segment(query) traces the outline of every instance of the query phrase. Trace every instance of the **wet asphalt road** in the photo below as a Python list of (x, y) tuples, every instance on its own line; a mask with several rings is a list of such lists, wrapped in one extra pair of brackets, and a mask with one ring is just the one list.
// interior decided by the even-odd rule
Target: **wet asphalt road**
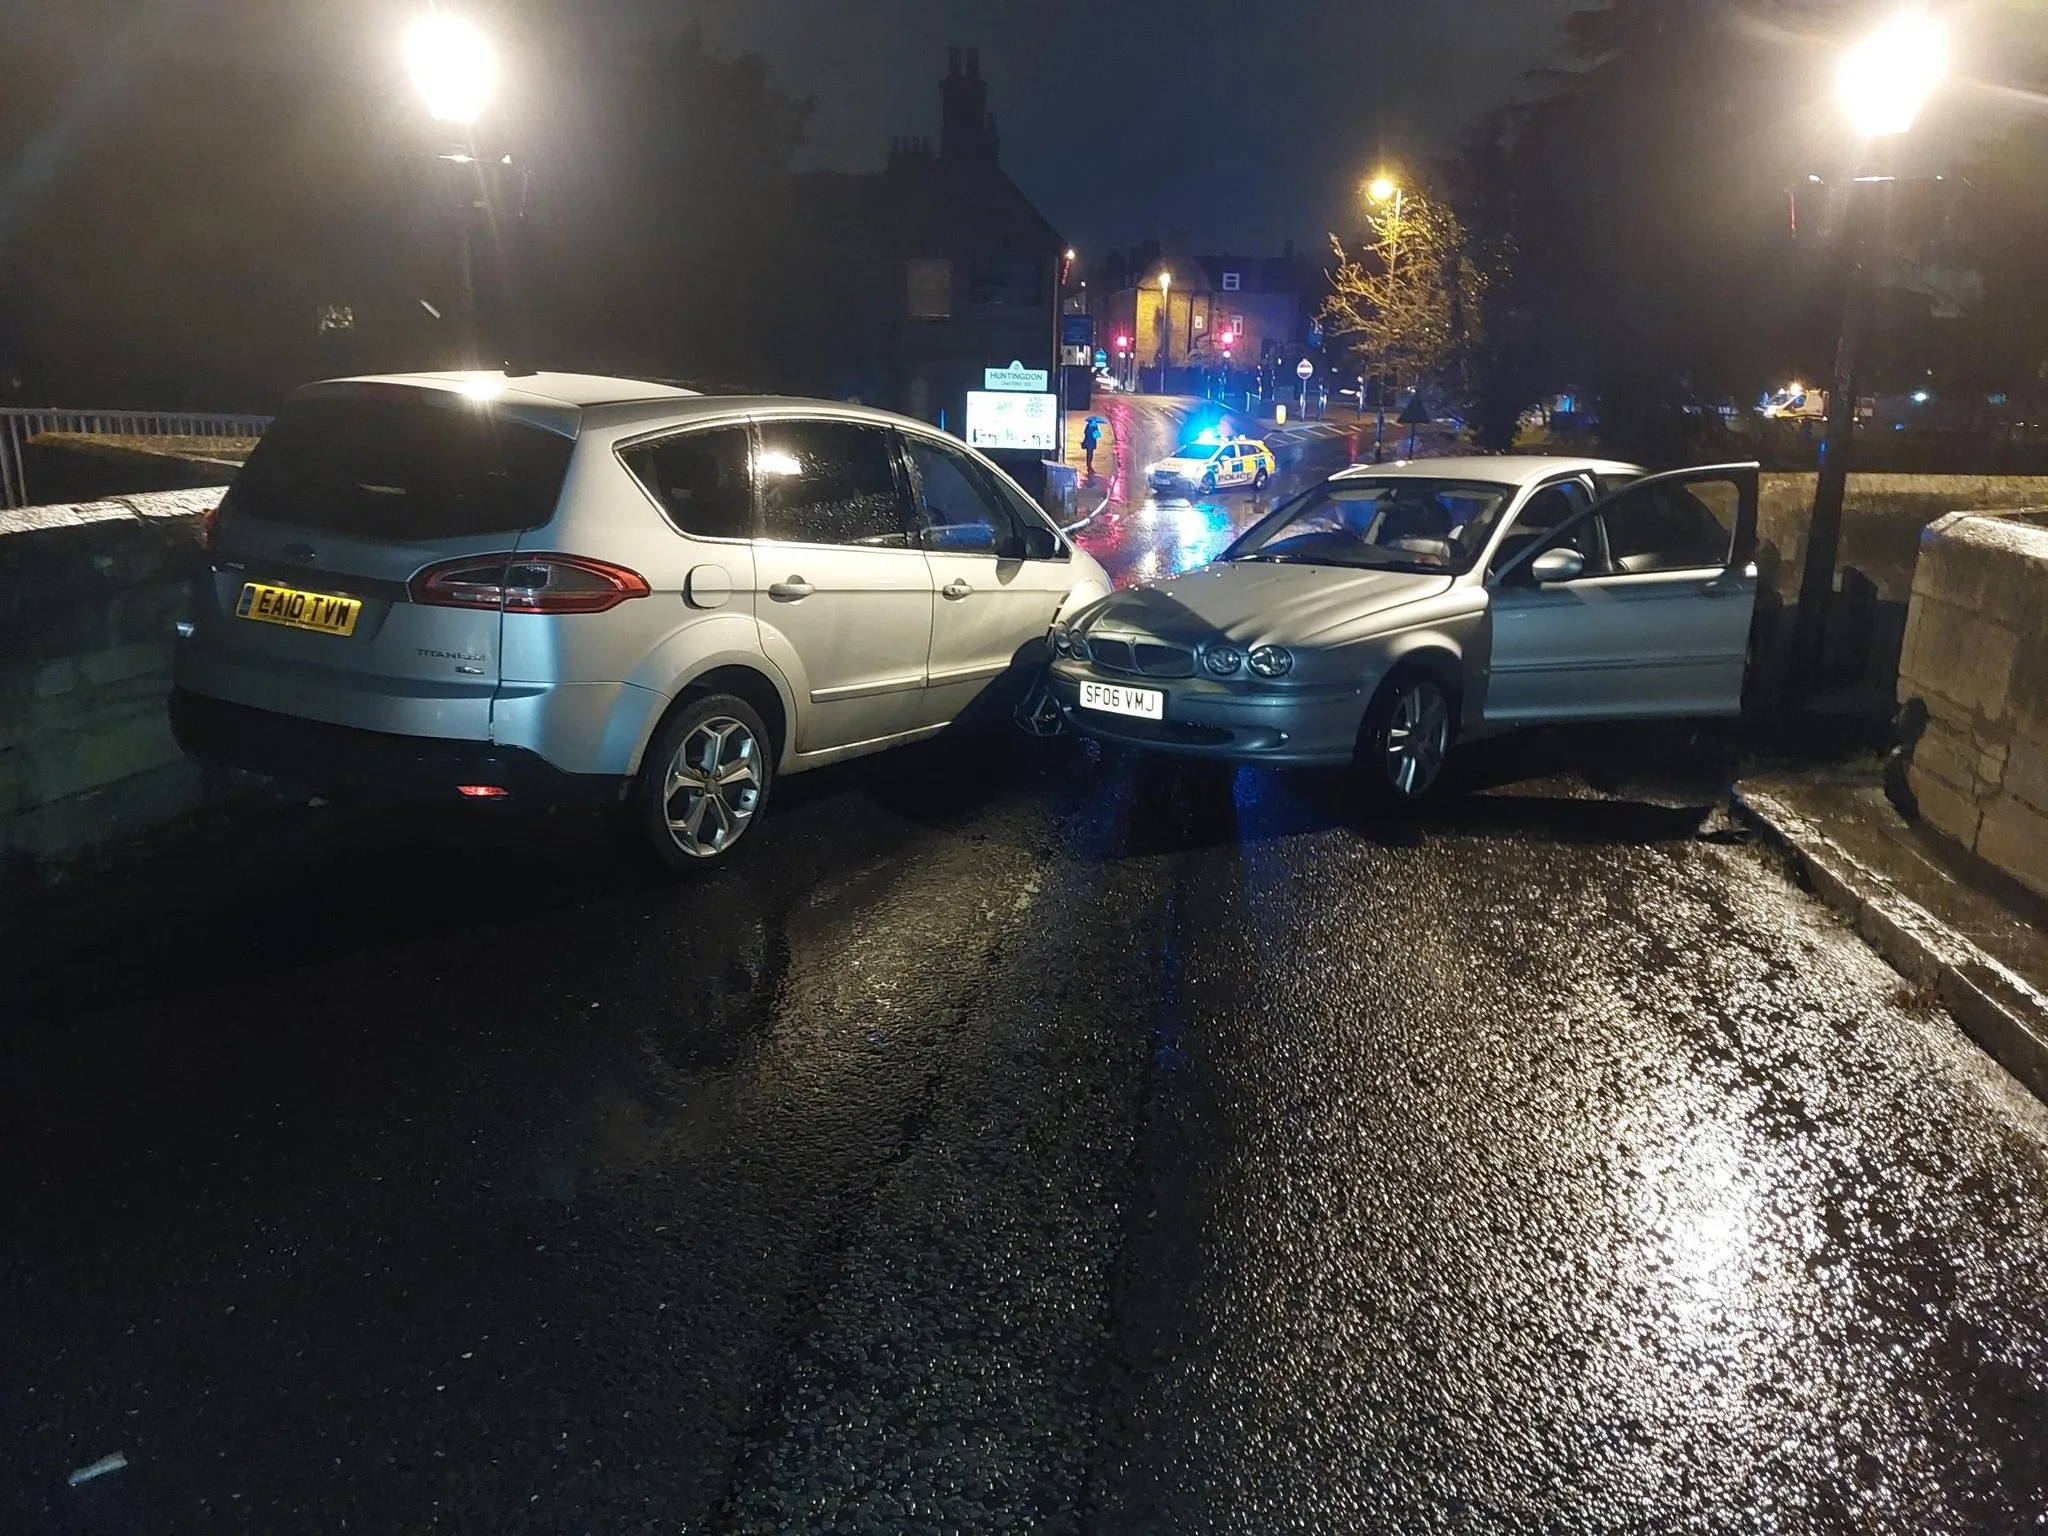
[[(51, 903), (10, 962), (0, 1093), (0, 1529), (32, 1531), (1084, 1531), (1089, 1532), (1964, 1531), (2032, 1529), (2048, 1506), (2048, 1114), (1712, 812), (1733, 757), (1725, 743), (1680, 732), (1554, 735), (1474, 749), (1460, 796), (1416, 825), (1361, 820), (1340, 776), (1209, 769), (1083, 747), (942, 744), (788, 781), (745, 864), (683, 886), (645, 880), (575, 818), (528, 825), (343, 807), (265, 812), (196, 833)], [(64, 1473), (116, 1450), (130, 1465), (74, 1490)]]

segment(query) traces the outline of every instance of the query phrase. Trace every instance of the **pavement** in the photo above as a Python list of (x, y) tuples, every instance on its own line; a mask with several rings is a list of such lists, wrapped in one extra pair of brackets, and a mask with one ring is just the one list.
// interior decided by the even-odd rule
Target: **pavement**
[[(583, 818), (512, 819), (297, 800), (192, 823), (8, 915), (0, 1010), (0, 1530), (1268, 1533), (2017, 1530), (2048, 1506), (2048, 1110), (1972, 1039), (1935, 990), (1904, 980), (1727, 808), (1745, 750), (1717, 731), (1604, 728), (1479, 742), (1454, 761), (1457, 793), (1412, 821), (1365, 816), (1345, 775), (1220, 768), (1054, 743), (933, 742), (783, 783), (742, 861), (694, 882), (647, 878)], [(1180, 566), (1252, 511), (1246, 498), (1114, 504), (1089, 531), (1124, 573)], [(1129, 460), (1174, 424), (1138, 407), (1122, 423)]]
[(1762, 773), (1735, 786), (1735, 806), (1781, 847), (1806, 885), (1851, 921), (1861, 935), (1930, 1000), (1938, 1001), (1992, 1055), (2038, 1096), (2048, 1099), (2048, 903), (1929, 826), (1900, 812), (1877, 774), (1821, 771)]

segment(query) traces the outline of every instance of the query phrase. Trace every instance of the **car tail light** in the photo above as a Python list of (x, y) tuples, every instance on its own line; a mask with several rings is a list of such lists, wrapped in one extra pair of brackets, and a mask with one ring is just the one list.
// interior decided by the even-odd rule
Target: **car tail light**
[(639, 573), (601, 561), (558, 553), (498, 554), (463, 557), (425, 568), (415, 575), (409, 586), (412, 601), (419, 604), (537, 614), (599, 613), (630, 599), (648, 596), (651, 588)]
[(221, 508), (218, 503), (203, 514), (198, 535), (200, 548), (210, 554), (216, 549)]
[(467, 798), (509, 798), (509, 792), (505, 787), (494, 785), (465, 784), (457, 786), (458, 793)]

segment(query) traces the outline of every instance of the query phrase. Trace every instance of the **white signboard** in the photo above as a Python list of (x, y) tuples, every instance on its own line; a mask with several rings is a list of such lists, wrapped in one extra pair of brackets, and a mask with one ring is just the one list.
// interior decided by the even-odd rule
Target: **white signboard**
[(1060, 448), (1061, 414), (1056, 396), (1049, 393), (1023, 393), (1007, 391), (969, 391), (966, 396), (965, 440), (976, 449), (1056, 453)]
[(988, 391), (1043, 392), (1049, 388), (1048, 370), (1024, 368), (1020, 361), (1014, 361), (1006, 368), (985, 368), (984, 373), (984, 388)]

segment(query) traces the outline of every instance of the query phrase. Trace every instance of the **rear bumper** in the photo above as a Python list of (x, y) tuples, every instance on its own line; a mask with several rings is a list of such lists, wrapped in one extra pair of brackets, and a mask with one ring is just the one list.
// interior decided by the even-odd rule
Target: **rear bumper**
[(451, 800), (458, 798), (460, 785), (491, 785), (509, 791), (504, 800), (486, 802), (528, 807), (604, 805), (620, 800), (631, 780), (625, 776), (567, 773), (530, 750), (491, 743), (393, 734), (311, 720), (220, 700), (179, 688), (170, 695), (170, 718), (176, 738), (188, 755), (306, 785), (371, 788), (402, 795)]

